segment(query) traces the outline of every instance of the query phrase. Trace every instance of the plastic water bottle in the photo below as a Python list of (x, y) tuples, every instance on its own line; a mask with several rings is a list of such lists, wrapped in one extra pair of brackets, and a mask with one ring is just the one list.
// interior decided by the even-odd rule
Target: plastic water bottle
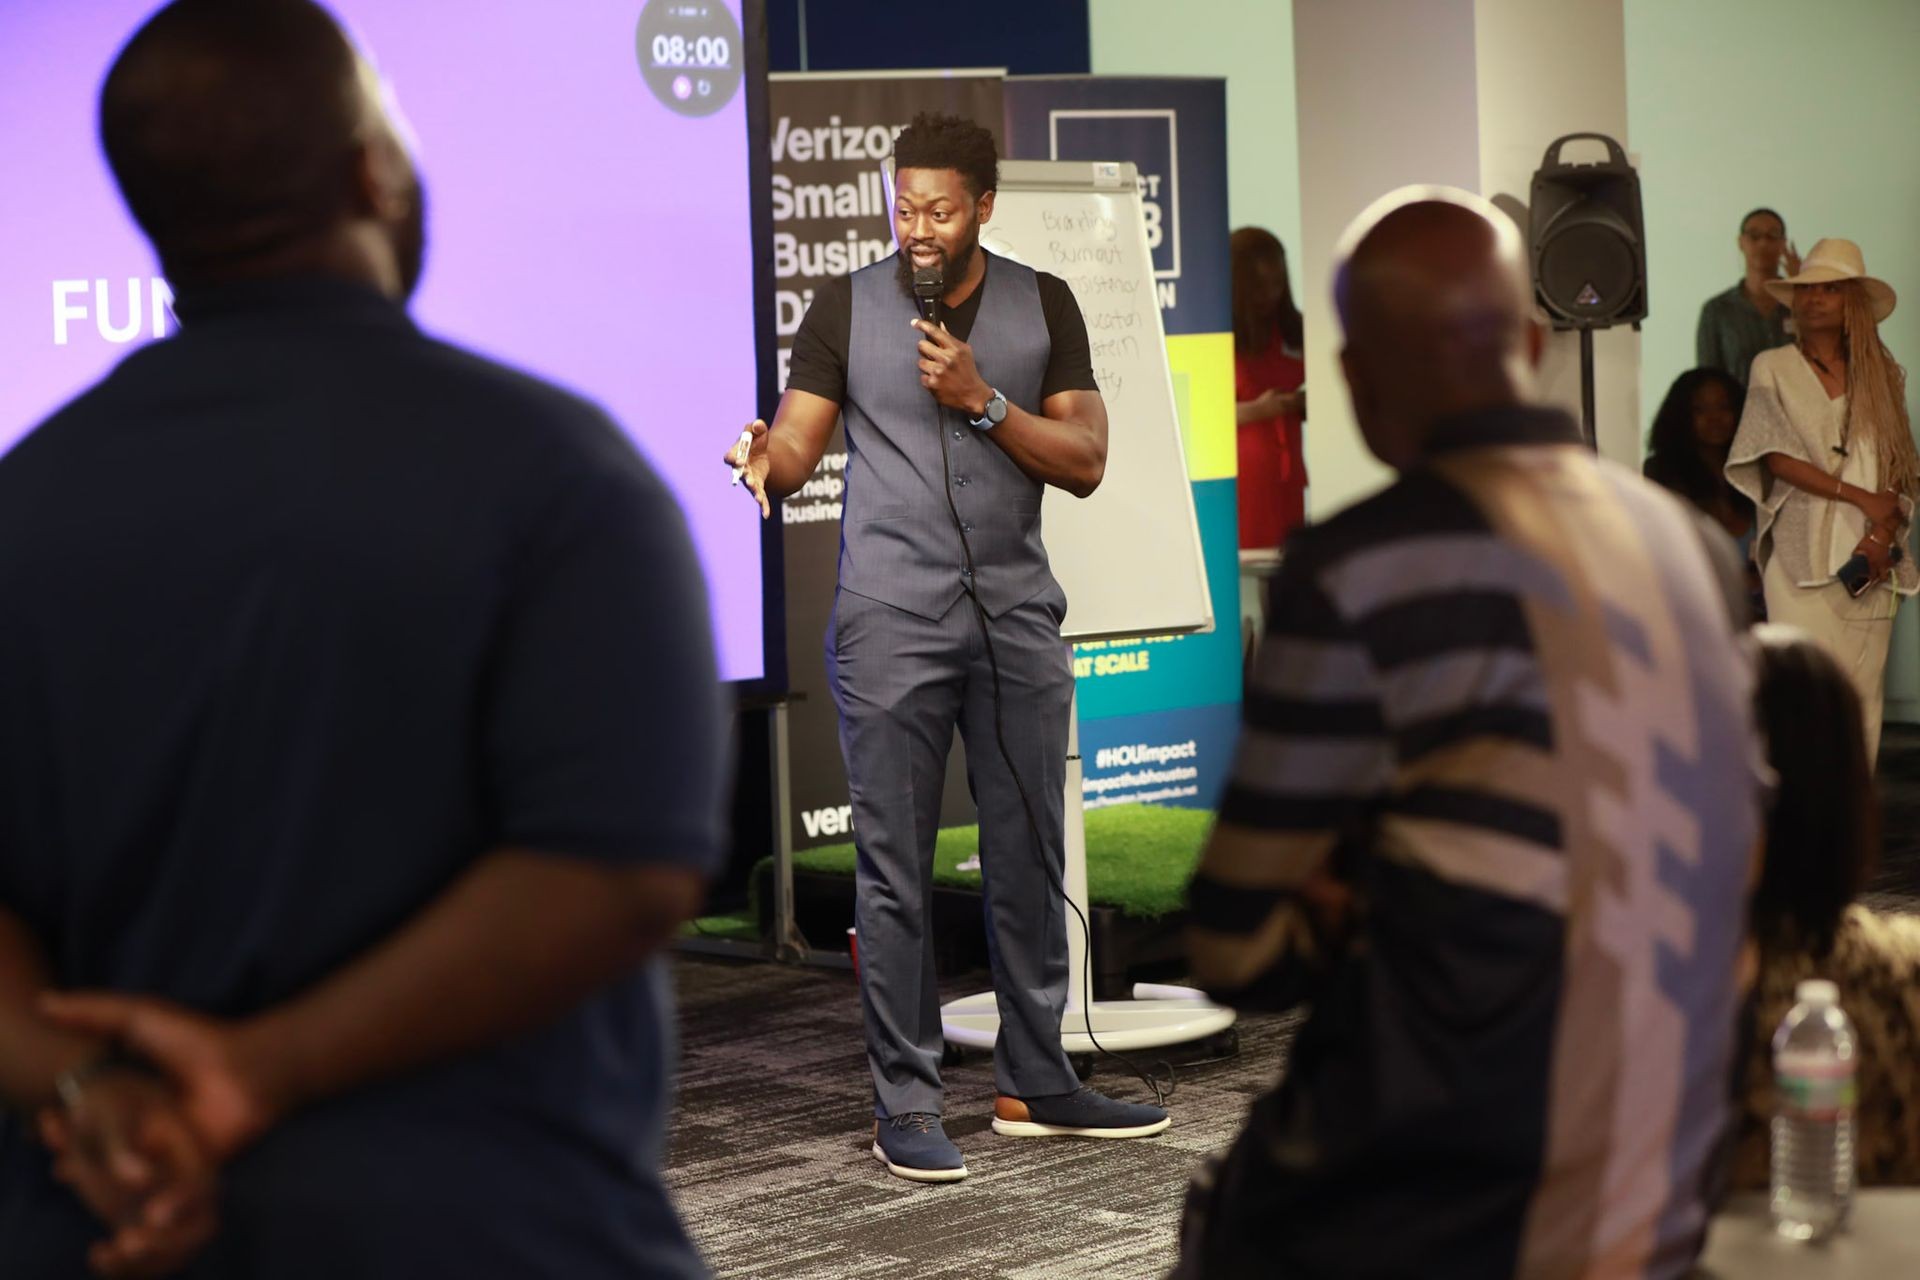
[(1797, 1003), (1782, 1022), (1772, 1041), (1777, 1096), (1771, 1147), (1771, 1214), (1777, 1232), (1797, 1240), (1822, 1239), (1842, 1227), (1850, 1213), (1854, 1181), (1855, 1039), (1851, 1025), (1838, 1003), (1837, 987), (1829, 981), (1802, 981), (1796, 989)]

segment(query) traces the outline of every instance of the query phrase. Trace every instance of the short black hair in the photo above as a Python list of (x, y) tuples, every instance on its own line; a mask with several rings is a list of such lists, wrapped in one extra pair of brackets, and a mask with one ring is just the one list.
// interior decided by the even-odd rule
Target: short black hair
[(1764, 215), (1772, 217), (1779, 222), (1784, 233), (1786, 226), (1784, 218), (1771, 207), (1756, 207), (1743, 216), (1738, 225), (1739, 230), (1743, 235), (1747, 224), (1754, 217)]
[(190, 273), (201, 266), (266, 253), (325, 229), (347, 214), (353, 145), (362, 121), (356, 52), (329, 13), (311, 0), (176, 0), (154, 14), (122, 48), (102, 86), (99, 109), (100, 142), (127, 205), (171, 275)]
[(1879, 853), (1880, 809), (1866, 744), (1862, 706), (1852, 681), (1840, 664), (1810, 635), (1788, 627), (1764, 625), (1753, 631), (1759, 646), (1757, 714), (1777, 783), (1766, 831), (1762, 872), (1751, 903), (1752, 932), (1767, 952), (1807, 951), (1817, 957), (1828, 953), (1846, 908), (1862, 890)]
[(969, 119), (951, 115), (923, 112), (915, 116), (911, 123), (896, 136), (894, 144), (895, 171), (911, 168), (957, 171), (969, 193), (975, 200), (998, 187), (998, 151), (992, 132)]

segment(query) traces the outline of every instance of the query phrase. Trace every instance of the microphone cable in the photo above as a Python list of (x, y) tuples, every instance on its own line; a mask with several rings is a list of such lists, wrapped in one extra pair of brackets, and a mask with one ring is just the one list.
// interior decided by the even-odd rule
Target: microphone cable
[[(1013, 760), (1004, 735), (1000, 673), (988, 614), (977, 593), (977, 570), (966, 529), (954, 501), (950, 449), (946, 425), (938, 419), (943, 406), (934, 400), (942, 454), (944, 489), (948, 511), (963, 552), (963, 592), (971, 603), (979, 626), (992, 677), (995, 740), (999, 754), (1020, 797), (1037, 858), (1046, 873), (1051, 887), (1077, 920), (1084, 939), (1081, 976), (1086, 996), (1081, 1012), (1087, 1037), (1097, 1052), (1124, 1065), (1152, 1091), (1157, 1106), (1163, 1107), (1174, 1095), (1178, 1080), (1171, 1062), (1161, 1058), (1151, 1069), (1141, 1067), (1133, 1058), (1102, 1046), (1092, 1026), (1091, 1009), (1094, 1002), (1091, 974), (1092, 937), (1089, 919), (1067, 893), (1061, 870), (1049, 858), (1031, 798)], [(938, 268), (926, 268), (915, 271), (915, 293), (927, 322), (945, 327), (938, 317), (939, 295), (927, 296), (925, 274)], [(983, 906), (991, 929), (991, 906), (983, 892)]]

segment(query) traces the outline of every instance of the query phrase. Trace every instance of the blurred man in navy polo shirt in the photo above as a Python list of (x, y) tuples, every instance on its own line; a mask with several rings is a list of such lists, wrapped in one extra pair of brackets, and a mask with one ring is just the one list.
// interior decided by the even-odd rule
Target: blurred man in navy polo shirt
[(722, 846), (724, 726), (697, 563), (673, 498), (602, 413), (568, 394), (421, 335), (403, 310), (422, 266), (422, 194), (371, 73), (324, 11), (304, 0), (181, 0), (159, 12), (124, 48), (101, 93), (101, 137), (122, 191), (176, 289), (183, 333), (142, 350), (36, 430), (0, 466), (0, 1098), (41, 1127), (0, 1119), (0, 1257), (9, 1280), (103, 1272), (217, 1277), (690, 1276), (702, 1273), (658, 1178), (671, 1057), (666, 988), (650, 956), (695, 907)]

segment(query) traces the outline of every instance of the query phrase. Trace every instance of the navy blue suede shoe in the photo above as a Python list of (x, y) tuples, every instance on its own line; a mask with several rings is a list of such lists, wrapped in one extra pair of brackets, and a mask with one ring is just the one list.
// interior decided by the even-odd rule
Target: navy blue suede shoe
[(992, 1128), (1001, 1135), (1025, 1137), (1071, 1136), (1115, 1139), (1145, 1137), (1160, 1133), (1171, 1125), (1166, 1110), (1152, 1105), (1120, 1102), (1083, 1086), (1072, 1093), (1019, 1099), (1004, 1095), (997, 1097)]
[(876, 1121), (873, 1155), (886, 1165), (889, 1172), (904, 1179), (921, 1182), (950, 1182), (965, 1178), (968, 1172), (960, 1152), (944, 1133), (940, 1116), (932, 1113), (914, 1112)]

